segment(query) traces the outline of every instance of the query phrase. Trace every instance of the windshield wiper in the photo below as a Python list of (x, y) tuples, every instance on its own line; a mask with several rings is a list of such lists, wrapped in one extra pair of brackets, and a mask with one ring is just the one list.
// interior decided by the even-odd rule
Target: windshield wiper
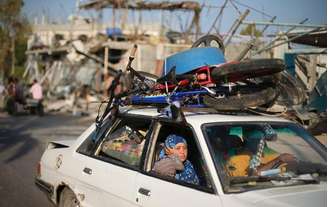
[[(320, 183), (319, 177), (318, 176), (314, 176), (310, 174), (302, 174), (296, 177), (288, 176), (278, 176), (280, 175), (274, 176), (252, 176), (246, 177), (242, 176), (240, 177), (236, 177), (230, 178), (230, 184), (232, 185), (236, 184), (240, 184), (252, 182), (270, 182), (268, 181), (287, 182), (284, 184), (292, 184), (296, 182), (301, 181), (306, 184), (314, 184)], [(272, 183), (275, 184), (279, 184), (277, 183)]]
[(296, 177), (292, 177), (291, 180), (298, 181), (302, 181), (306, 184), (315, 183), (320, 183), (319, 177), (318, 176), (314, 176), (310, 174), (304, 174), (300, 175)]
[(238, 176), (230, 178), (230, 184), (236, 184), (252, 182), (267, 182), (272, 180), (281, 181), (290, 180), (291, 178), (291, 177), (273, 176), (247, 176), (249, 177), (241, 176)]
[[(292, 175), (286, 176), (282, 176), (278, 174), (277, 175), (267, 176), (241, 176), (231, 177), (229, 178), (230, 184), (238, 184), (252, 182), (258, 182), (279, 181), (285, 181), (289, 180), (298, 181), (302, 181), (306, 183), (310, 182), (311, 183), (315, 182), (315, 183), (319, 182), (319, 178), (317, 177), (322, 176), (326, 176), (327, 172), (327, 168), (326, 165), (319, 163), (315, 163), (303, 161), (298, 161), (296, 165), (292, 166), (292, 165), (288, 167), (288, 172), (292, 172)], [(316, 174), (319, 176), (317, 176), (312, 176)]]

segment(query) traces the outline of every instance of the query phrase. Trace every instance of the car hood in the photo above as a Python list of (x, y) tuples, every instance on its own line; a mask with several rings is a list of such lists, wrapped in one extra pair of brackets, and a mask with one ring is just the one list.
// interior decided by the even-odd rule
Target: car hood
[(245, 204), (247, 203), (251, 205), (248, 206), (261, 207), (265, 206), (268, 207), (327, 207), (327, 189), (326, 183), (321, 182), (320, 184), (302, 185), (295, 186), (274, 188), (275, 189), (256, 190), (233, 195), (237, 198), (237, 200)]

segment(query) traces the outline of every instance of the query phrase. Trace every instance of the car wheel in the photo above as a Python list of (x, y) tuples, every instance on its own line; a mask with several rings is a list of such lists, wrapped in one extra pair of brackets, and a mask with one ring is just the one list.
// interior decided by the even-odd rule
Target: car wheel
[(59, 205), (57, 206), (62, 207), (77, 207), (79, 206), (79, 202), (76, 197), (72, 190), (71, 190), (68, 188), (64, 188), (60, 195)]

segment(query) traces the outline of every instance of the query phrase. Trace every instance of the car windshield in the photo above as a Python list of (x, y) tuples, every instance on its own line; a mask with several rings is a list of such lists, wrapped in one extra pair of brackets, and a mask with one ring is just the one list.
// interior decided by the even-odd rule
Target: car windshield
[(326, 180), (326, 148), (321, 144), (305, 130), (301, 127), (292, 123), (249, 122), (237, 123), (230, 122), (229, 124), (207, 124), (203, 126), (203, 132), (210, 146), (210, 150), (221, 181), (226, 192), (239, 192), (255, 189), (282, 186), (286, 186), (313, 183), (319, 183)]

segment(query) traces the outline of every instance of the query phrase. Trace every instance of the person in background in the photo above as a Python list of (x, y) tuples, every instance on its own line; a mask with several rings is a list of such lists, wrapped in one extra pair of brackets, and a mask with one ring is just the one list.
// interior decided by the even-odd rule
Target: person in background
[(0, 97), (2, 97), (3, 96), (5, 92), (5, 88), (3, 84), (2, 83), (1, 81), (0, 84)]
[(13, 81), (14, 81), (15, 87), (15, 101), (23, 105), (26, 104), (25, 98), (24, 95), (24, 89), (23, 85), (22, 85), (17, 77), (15, 77)]
[(9, 97), (14, 99), (16, 93), (16, 89), (14, 79), (13, 77), (9, 77), (8, 81), (8, 85), (6, 91), (7, 89), (7, 93)]
[(4, 102), (5, 94), (6, 90), (5, 92), (5, 88), (1, 81), (0, 82), (0, 112), (4, 106)]
[(30, 93), (32, 94), (32, 99), (37, 103), (36, 108), (31, 109), (33, 110), (33, 111), (38, 113), (39, 116), (43, 116), (43, 113), (44, 115), (42, 100), (43, 102), (43, 92), (42, 87), (35, 78), (33, 81), (33, 83), (30, 89)]
[(42, 101), (43, 97), (42, 87), (35, 78), (33, 81), (33, 83), (30, 89), (30, 93), (32, 94), (32, 98), (35, 100), (40, 101), (38, 102)]
[(5, 109), (8, 113), (12, 115), (16, 113), (16, 105), (15, 100), (16, 92), (16, 88), (15, 84), (14, 79), (13, 77), (9, 77), (8, 82), (8, 84), (5, 91), (6, 92), (5, 105)]

